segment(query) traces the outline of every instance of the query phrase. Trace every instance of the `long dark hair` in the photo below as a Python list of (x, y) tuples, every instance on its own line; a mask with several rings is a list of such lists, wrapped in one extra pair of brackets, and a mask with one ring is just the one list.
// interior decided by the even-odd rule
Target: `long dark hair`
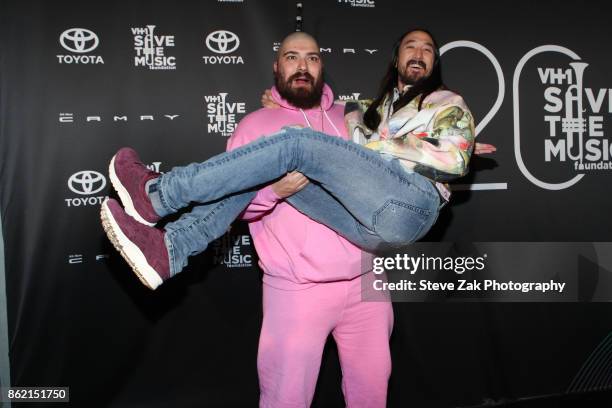
[(418, 82), (413, 86), (393, 104), (394, 113), (402, 108), (418, 95), (422, 95), (419, 103), (418, 110), (421, 109), (423, 101), (428, 95), (437, 90), (446, 88), (442, 80), (442, 76), (439, 49), (438, 45), (433, 36), (427, 29), (416, 28), (405, 32), (396, 42), (393, 48), (392, 59), (381, 82), (378, 94), (364, 115), (364, 124), (369, 128), (374, 131), (378, 128), (381, 118), (377, 110), (387, 94), (390, 94), (397, 85), (398, 73), (397, 65), (399, 57), (399, 48), (404, 38), (409, 34), (416, 31), (424, 32), (430, 36), (433, 42), (434, 48), (434, 62), (430, 76)]

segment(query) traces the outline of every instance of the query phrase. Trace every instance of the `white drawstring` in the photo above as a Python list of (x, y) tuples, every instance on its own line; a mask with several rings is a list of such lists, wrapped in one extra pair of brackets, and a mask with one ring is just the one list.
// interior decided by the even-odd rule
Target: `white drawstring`
[(309, 128), (314, 129), (307, 117), (304, 111), (300, 108), (299, 110), (303, 115)]
[[(341, 135), (339, 131), (332, 121), (331, 120), (328, 115), (324, 109), (321, 109), (324, 115), (335, 131), (337, 135), (337, 136), (341, 137)], [(299, 109), (302, 114), (303, 115), (306, 122), (310, 128), (314, 130), (314, 129), (305, 113), (302, 109)]]
[(327, 114), (325, 110), (323, 110), (323, 112), (325, 116), (336, 132), (339, 137), (341, 136), (340, 132), (331, 120)]

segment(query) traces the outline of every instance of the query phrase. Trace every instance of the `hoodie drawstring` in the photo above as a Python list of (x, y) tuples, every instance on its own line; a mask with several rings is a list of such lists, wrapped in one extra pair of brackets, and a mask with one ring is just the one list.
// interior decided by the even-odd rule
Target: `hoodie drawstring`
[(302, 114), (303, 115), (306, 122), (309, 128), (314, 129), (307, 117), (304, 111), (300, 108), (299, 110)]
[[(337, 135), (337, 136), (341, 137), (341, 135), (339, 131), (332, 121), (331, 120), (328, 115), (324, 109), (321, 109), (325, 117), (331, 125), (335, 131)], [(306, 122), (310, 128), (314, 130), (314, 129), (305, 113), (302, 109), (298, 109), (302, 114), (303, 115)]]
[(323, 110), (323, 113), (331, 125), (334, 129), (337, 135), (337, 136), (341, 137), (341, 135), (339, 131), (332, 121), (331, 120), (325, 110)]

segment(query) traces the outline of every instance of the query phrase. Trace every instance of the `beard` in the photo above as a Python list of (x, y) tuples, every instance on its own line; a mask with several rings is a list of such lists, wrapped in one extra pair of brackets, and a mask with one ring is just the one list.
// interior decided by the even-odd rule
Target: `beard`
[[(316, 81), (314, 79), (311, 74), (307, 73), (295, 73), (285, 80), (277, 73), (275, 73), (275, 86), (281, 96), (294, 107), (305, 109), (310, 109), (320, 104), (323, 91), (324, 80), (322, 73)], [(291, 83), (298, 78), (304, 78), (310, 81), (311, 86), (309, 88), (305, 87), (292, 88)]]
[(414, 86), (423, 83), (429, 76), (426, 74), (420, 75), (416, 73), (412, 75), (407, 73), (411, 64), (417, 64), (425, 70), (427, 65), (424, 62), (416, 60), (409, 60), (406, 65), (404, 70), (398, 72), (399, 77), (404, 84)]

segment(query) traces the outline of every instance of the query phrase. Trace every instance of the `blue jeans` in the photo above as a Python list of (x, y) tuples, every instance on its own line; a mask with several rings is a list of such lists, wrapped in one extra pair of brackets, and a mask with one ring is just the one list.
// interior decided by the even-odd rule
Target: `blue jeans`
[(299, 171), (312, 181), (304, 189), (286, 199), (296, 209), (313, 219), (324, 224), (364, 250), (373, 252), (407, 245), (421, 238), (431, 227), (437, 218), (440, 202), (439, 194), (431, 181), (419, 174), (406, 171), (397, 159), (388, 159), (376, 152), (351, 142), (308, 129), (287, 128), (276, 134), (262, 138), (234, 150), (217, 155), (206, 161), (175, 168), (158, 179), (157, 198), (153, 200), (159, 215), (164, 216), (177, 211), (193, 202), (204, 203), (166, 227), (166, 241), (171, 261), (171, 275), (177, 274), (186, 264), (188, 256), (201, 252), (212, 241), (225, 233), (230, 225), (248, 205), (258, 189), (294, 170)]

